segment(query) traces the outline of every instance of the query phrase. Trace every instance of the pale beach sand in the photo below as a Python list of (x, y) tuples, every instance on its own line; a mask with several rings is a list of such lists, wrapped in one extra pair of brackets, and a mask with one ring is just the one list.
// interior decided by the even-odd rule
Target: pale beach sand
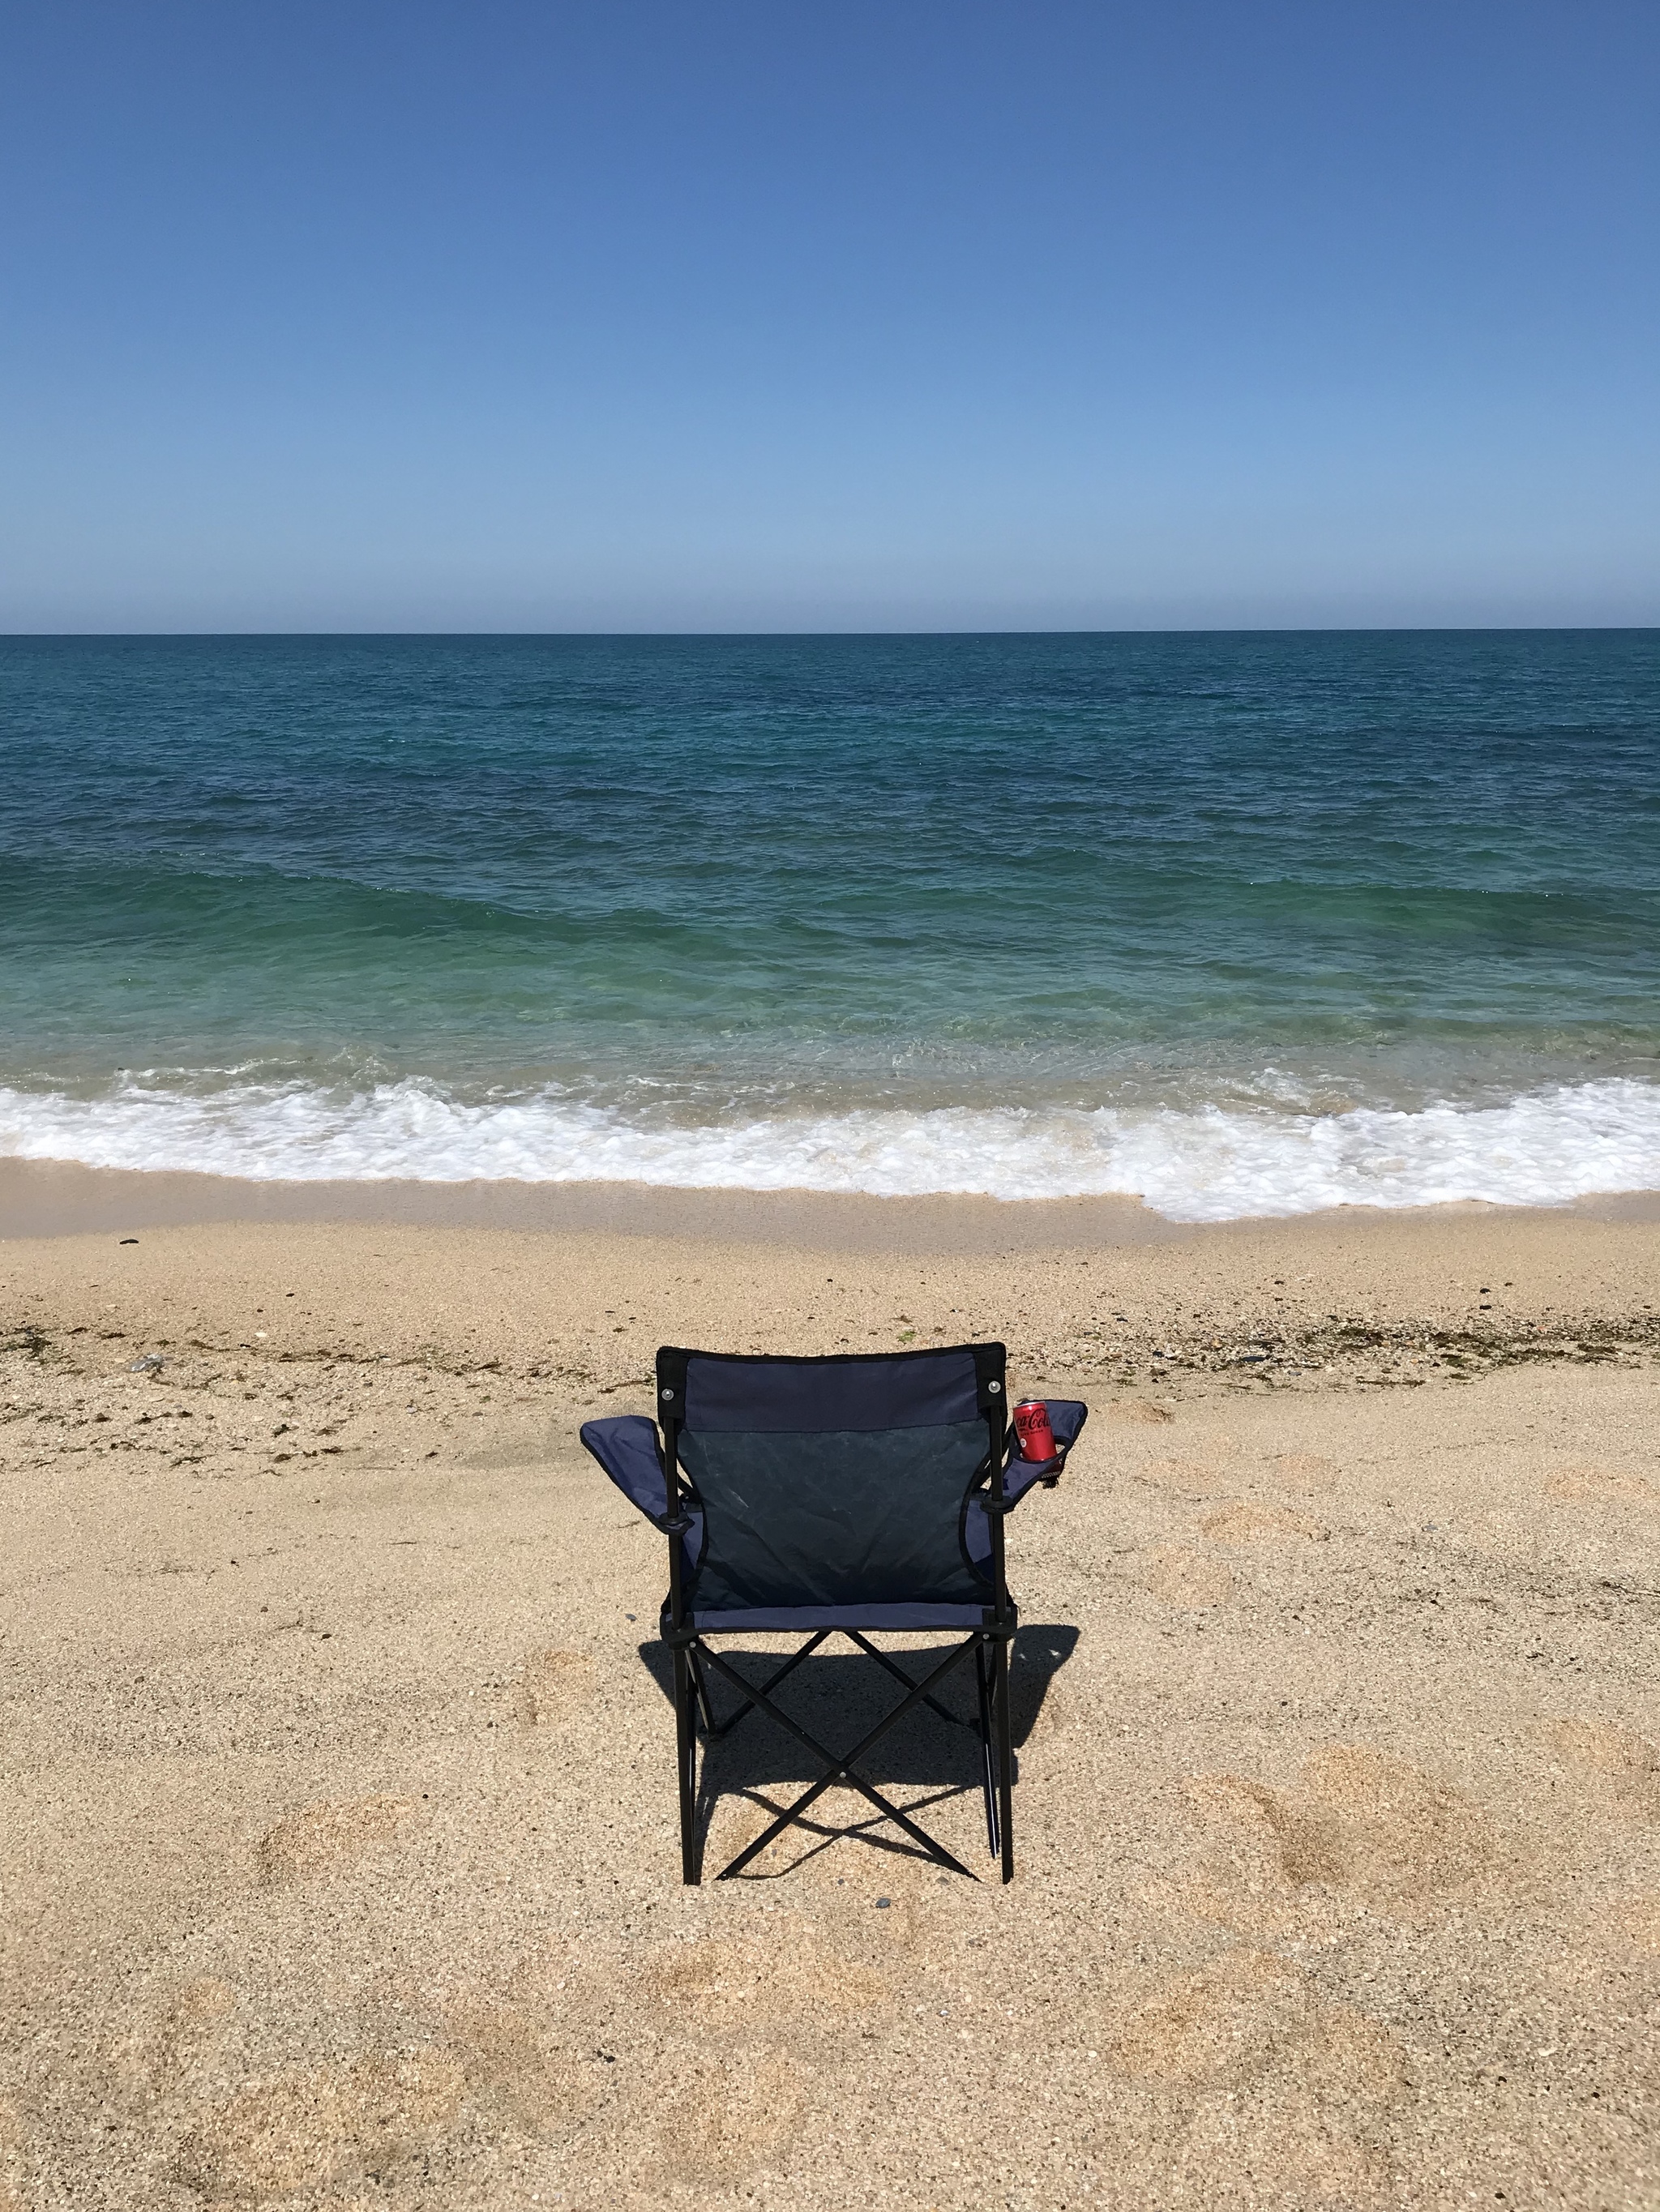
[[(587, 1194), (295, 1194), (15, 1168), (0, 1181), (0, 1578), (3, 1578), (0, 2206), (97, 2208), (935, 2207), (1655, 2206), (1660, 2187), (1660, 1231), (1644, 1208), (1346, 1215), (1179, 1232), (1134, 1209)], [(1016, 1883), (989, 1879), (968, 1735), (918, 1723), (879, 1770), (987, 1880), (943, 1878), (874, 1832), (779, 1848), (740, 1882), (680, 1887), (667, 1706), (654, 1638), (664, 1547), (577, 1447), (585, 1414), (648, 1408), (647, 1363), (660, 1340), (813, 1352), (1002, 1335), (1021, 1382), (1089, 1400), (1093, 1416), (1060, 1490), (1034, 1493), (1011, 1523), (1011, 1580), (1022, 1605)], [(804, 1769), (781, 1735), (751, 1722), (717, 1756), (712, 1871)], [(866, 1662), (826, 1657), (800, 1706), (838, 1735), (861, 1725)], [(862, 1800), (826, 1799), (826, 1827), (863, 1822)]]

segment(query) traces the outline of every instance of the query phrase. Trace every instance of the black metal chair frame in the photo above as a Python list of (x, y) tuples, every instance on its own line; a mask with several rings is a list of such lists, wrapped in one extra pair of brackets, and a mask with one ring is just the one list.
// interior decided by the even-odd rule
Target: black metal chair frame
[[(988, 1383), (988, 1452), (978, 1477), (988, 1484), (980, 1502), (990, 1525), (993, 1593), (988, 1624), (968, 1632), (952, 1650), (918, 1681), (860, 1629), (818, 1629), (762, 1684), (751, 1683), (717, 1652), (689, 1616), (685, 1601), (683, 1540), (693, 1526), (678, 1458), (679, 1424), (667, 1407), (660, 1412), (665, 1477), (672, 1513), (662, 1524), (669, 1541), (670, 1585), (663, 1633), (672, 1656), (684, 1882), (702, 1882), (696, 1824), (697, 1719), (711, 1741), (724, 1738), (752, 1710), (766, 1715), (824, 1763), (818, 1778), (721, 1870), (717, 1880), (733, 1879), (838, 1782), (852, 1786), (936, 1863), (974, 1881), (978, 1877), (860, 1773), (858, 1764), (902, 1718), (924, 1703), (952, 1725), (965, 1725), (932, 1694), (971, 1653), (975, 1662), (982, 1780), (989, 1850), (1006, 1885), (1013, 1877), (1012, 1808), (1013, 1758), (1009, 1709), (1009, 1662), (1018, 1620), (1005, 1576), (1005, 1472), (1010, 1450), (1005, 1383), (1000, 1377)], [(906, 1696), (844, 1754), (829, 1749), (774, 1700), (773, 1691), (833, 1634), (842, 1634), (904, 1686)], [(716, 1721), (708, 1677), (712, 1673), (737, 1691), (743, 1701), (724, 1722)], [(1056, 1481), (1064, 1452), (1047, 1483)]]
[[(858, 1630), (818, 1630), (761, 1686), (751, 1683), (693, 1630), (682, 1645), (672, 1636), (679, 1767), (683, 1879), (690, 1885), (701, 1881), (696, 1827), (697, 1718), (709, 1741), (721, 1741), (753, 1709), (763, 1711), (824, 1763), (821, 1776), (722, 1869), (717, 1880), (735, 1877), (789, 1826), (799, 1823), (818, 1798), (840, 1782), (852, 1786), (936, 1863), (971, 1880), (978, 1877), (859, 1771), (857, 1765), (899, 1721), (921, 1703), (953, 1726), (967, 1725), (930, 1694), (972, 1652), (975, 1656), (988, 1849), (1001, 1858), (1001, 1879), (1006, 1883), (1013, 1878), (1012, 1800), (1013, 1763), (1008, 1709), (1008, 1649), (1015, 1631), (1012, 1626), (972, 1632), (919, 1682)], [(905, 1686), (908, 1692), (852, 1749), (838, 1756), (772, 1700), (771, 1692), (784, 1678), (834, 1634), (842, 1634)], [(744, 1701), (723, 1723), (715, 1722), (705, 1667), (737, 1689)]]

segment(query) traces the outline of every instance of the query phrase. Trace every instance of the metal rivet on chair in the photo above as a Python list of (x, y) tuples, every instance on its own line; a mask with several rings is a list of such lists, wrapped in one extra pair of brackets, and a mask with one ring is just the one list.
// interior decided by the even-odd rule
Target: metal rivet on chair
[(666, 1401), (672, 1400), (674, 1394), (672, 1389), (665, 1388), (661, 1393), (662, 1399)]

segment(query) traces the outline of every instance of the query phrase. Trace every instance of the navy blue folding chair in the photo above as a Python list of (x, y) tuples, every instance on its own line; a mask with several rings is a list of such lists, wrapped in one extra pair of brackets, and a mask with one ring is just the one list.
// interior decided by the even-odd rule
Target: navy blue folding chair
[[(660, 1633), (672, 1659), (684, 1881), (701, 1880), (696, 1818), (698, 1718), (708, 1740), (724, 1735), (753, 1710), (769, 1717), (824, 1764), (820, 1777), (721, 1871), (733, 1877), (836, 1784), (849, 1784), (932, 1859), (964, 1875), (970, 1870), (898, 1808), (860, 1770), (873, 1747), (899, 1720), (921, 1705), (959, 1725), (933, 1694), (958, 1664), (973, 1656), (988, 1844), (1006, 1883), (1013, 1874), (1009, 1662), (1018, 1615), (1005, 1581), (1005, 1516), (1036, 1483), (1054, 1483), (1087, 1415), (1082, 1402), (1048, 1401), (1057, 1455), (1038, 1463), (1017, 1456), (1008, 1417), (1005, 1346), (985, 1344), (911, 1352), (807, 1358), (730, 1356), (666, 1347), (656, 1356), (657, 1423), (638, 1415), (587, 1423), (581, 1442), (627, 1496), (669, 1539), (669, 1587)], [(904, 1686), (905, 1696), (845, 1754), (829, 1750), (775, 1699), (786, 1676), (838, 1632)], [(712, 1644), (712, 1637), (800, 1632), (807, 1641), (761, 1683), (751, 1681)], [(870, 1639), (885, 1632), (961, 1633), (962, 1640), (918, 1680)], [(743, 1702), (717, 1723), (712, 1684), (735, 1689)]]

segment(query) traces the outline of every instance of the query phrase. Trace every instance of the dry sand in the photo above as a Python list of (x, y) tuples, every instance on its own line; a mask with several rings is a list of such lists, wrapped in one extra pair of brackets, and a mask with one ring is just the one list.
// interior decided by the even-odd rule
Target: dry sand
[[(1660, 2203), (1659, 1231), (1644, 1220), (1468, 1211), (1172, 1233), (1121, 1210), (617, 1203), (524, 1231), (429, 1221), (366, 1197), (354, 1222), (173, 1220), (236, 1208), (155, 1183), (33, 1178), (23, 1198), (79, 1190), (87, 1233), (0, 1243), (0, 1572), (4, 1584), (0, 2207), (804, 2207), (1645, 2206)], [(647, 1407), (646, 1366), (659, 1340), (808, 1351), (946, 1340), (1004, 1335), (1020, 1380), (1090, 1400), (1093, 1419), (1060, 1490), (1034, 1493), (1011, 1523), (1011, 1579), (1022, 1602), (1016, 1884), (989, 1879), (967, 1734), (921, 1723), (895, 1739), (879, 1771), (987, 1880), (943, 1878), (870, 1828), (856, 1796), (824, 1800), (825, 1834), (775, 1850), (745, 1881), (682, 1890), (656, 1617), (663, 1547), (578, 1450), (581, 1416)], [(712, 1869), (805, 1770), (781, 1734), (751, 1721), (716, 1756)], [(803, 1670), (800, 1711), (828, 1731), (861, 1724), (868, 1663), (830, 1656)]]

